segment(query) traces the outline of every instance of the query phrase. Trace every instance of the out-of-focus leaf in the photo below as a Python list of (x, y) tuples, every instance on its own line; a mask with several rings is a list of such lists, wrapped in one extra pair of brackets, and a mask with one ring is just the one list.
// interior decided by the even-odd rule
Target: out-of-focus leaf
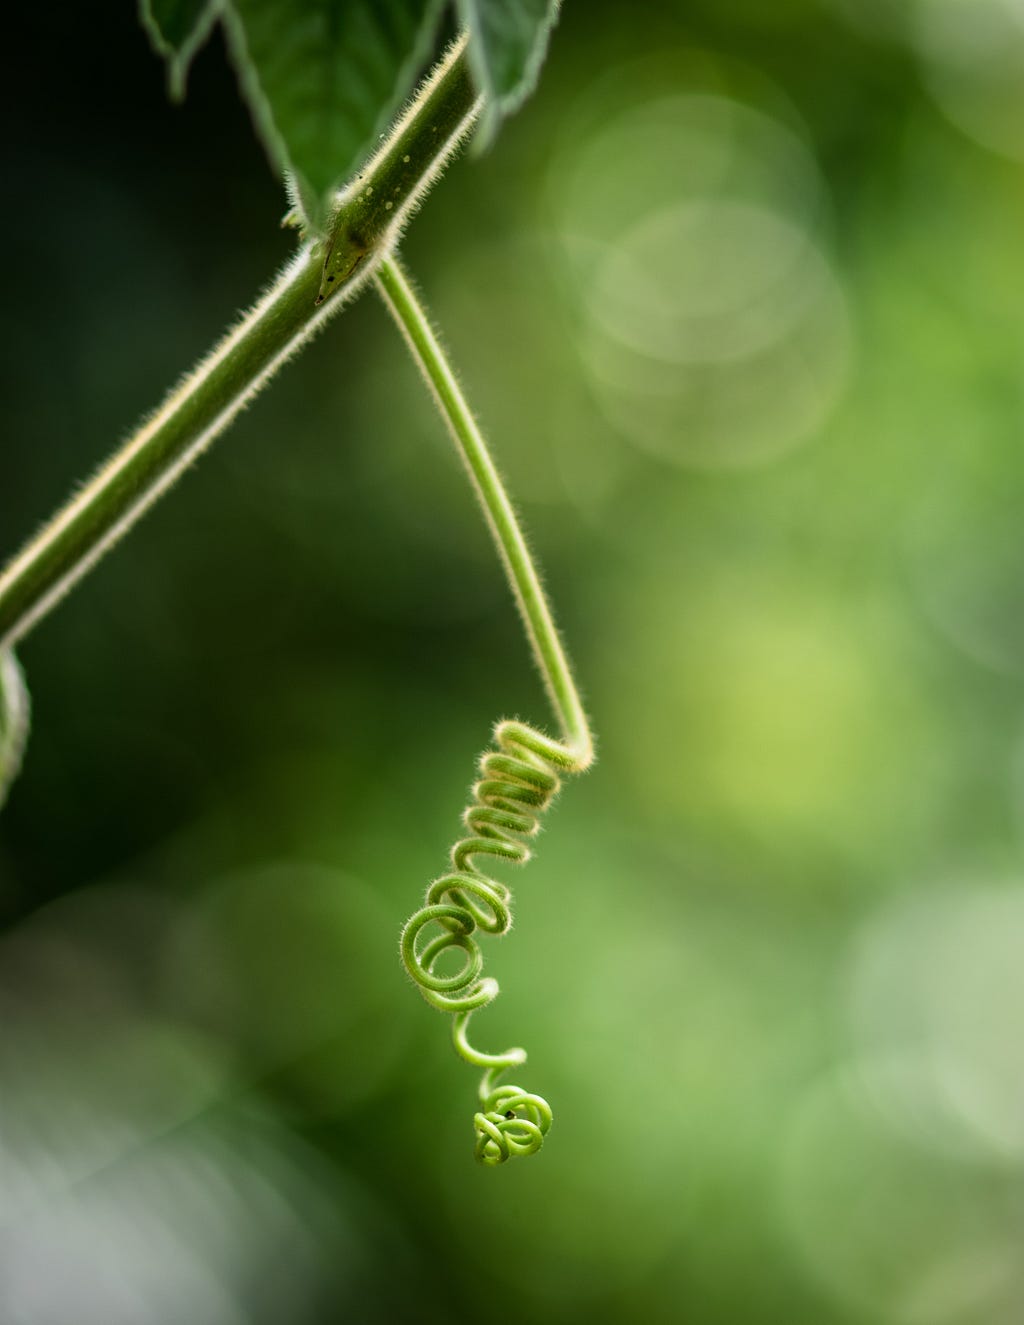
[(220, 10), (220, 0), (140, 0), (139, 8), (141, 21), (149, 36), (154, 49), (167, 60), (169, 89), (172, 99), (179, 100), (184, 94), (188, 70), (192, 60), (206, 39)]
[(547, 49), (550, 33), (557, 16), (560, 0), (457, 0), (458, 12), (470, 35), (469, 54), (471, 67), (477, 86), (487, 99), (484, 115), (483, 136), (492, 137), (502, 117), (516, 110), (534, 89)]
[(9, 788), (20, 768), (29, 726), (29, 699), (20, 668), (13, 654), (9, 652), (0, 653), (0, 807), (4, 803)]
[(412, 89), (432, 51), (443, 6), (442, 0), (232, 0), (225, 10), (225, 23), (240, 82), (258, 131), (276, 168), (291, 175), (307, 220), (315, 231), (323, 226), (332, 192), (365, 159)]

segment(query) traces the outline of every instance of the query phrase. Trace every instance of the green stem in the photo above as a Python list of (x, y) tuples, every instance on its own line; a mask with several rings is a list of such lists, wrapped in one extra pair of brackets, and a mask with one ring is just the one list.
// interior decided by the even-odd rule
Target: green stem
[(468, 72), (462, 40), (450, 49), (383, 146), (351, 187), (340, 193), (326, 241), (307, 242), (255, 305), (125, 444), (0, 573), (0, 651), (15, 644), (75, 585), (227, 426), (277, 369), (367, 282), (377, 264), (398, 240), (401, 228), (472, 125), (479, 103)]
[(586, 715), (544, 591), (521, 528), (481, 432), (425, 312), (398, 261), (390, 255), (377, 268), (376, 281), (388, 307), (434, 395), (441, 414), (467, 468), (501, 558), (526, 629), (530, 645), (566, 739), (582, 770), (593, 760), (593, 742)]

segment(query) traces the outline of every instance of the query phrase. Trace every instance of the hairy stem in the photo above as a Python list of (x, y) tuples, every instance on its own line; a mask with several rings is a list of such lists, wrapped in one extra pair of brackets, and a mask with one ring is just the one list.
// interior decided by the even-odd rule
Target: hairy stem
[(520, 525), (484, 439), (427, 316), (398, 260), (392, 255), (381, 261), (376, 274), (377, 285), (429, 386), (472, 481), (521, 614), (531, 648), (578, 769), (586, 768), (593, 758), (593, 742), (586, 715), (542, 585)]
[(174, 482), (293, 353), (366, 284), (375, 267), (397, 241), (402, 227), (471, 127), (480, 105), (466, 66), (464, 40), (453, 45), (363, 173), (339, 195), (326, 240), (306, 243), (254, 306), (105, 465), (0, 572), (0, 650), (16, 643), (58, 602)]

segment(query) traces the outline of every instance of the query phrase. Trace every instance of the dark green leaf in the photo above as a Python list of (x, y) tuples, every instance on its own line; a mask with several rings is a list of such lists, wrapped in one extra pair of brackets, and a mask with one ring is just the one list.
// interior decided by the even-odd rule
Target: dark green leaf
[(208, 35), (220, 9), (220, 0), (140, 0), (140, 17), (155, 50), (167, 59), (169, 87), (172, 98), (179, 99), (184, 95), (187, 73), (192, 60)]
[(502, 117), (514, 111), (533, 91), (546, 53), (549, 37), (559, 9), (559, 0), (457, 0), (458, 12), (470, 35), (469, 55), (471, 68), (478, 87), (487, 99), (483, 130), (485, 137), (492, 135)]
[(13, 654), (9, 652), (0, 653), (0, 807), (6, 798), (7, 792), (19, 770), (28, 733), (29, 719), (29, 700), (20, 669)]
[(433, 51), (444, 0), (232, 0), (225, 10), (225, 23), (240, 82), (266, 149), (278, 171), (290, 174), (308, 221), (314, 230), (322, 228), (332, 191), (367, 157), (413, 87)]

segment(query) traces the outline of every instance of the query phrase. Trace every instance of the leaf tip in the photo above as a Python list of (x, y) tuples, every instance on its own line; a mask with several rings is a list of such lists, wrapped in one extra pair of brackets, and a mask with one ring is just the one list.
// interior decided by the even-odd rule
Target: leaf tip
[(10, 788), (20, 769), (28, 736), (30, 716), (30, 702), (22, 671), (12, 651), (0, 652), (0, 808), (3, 804)]

